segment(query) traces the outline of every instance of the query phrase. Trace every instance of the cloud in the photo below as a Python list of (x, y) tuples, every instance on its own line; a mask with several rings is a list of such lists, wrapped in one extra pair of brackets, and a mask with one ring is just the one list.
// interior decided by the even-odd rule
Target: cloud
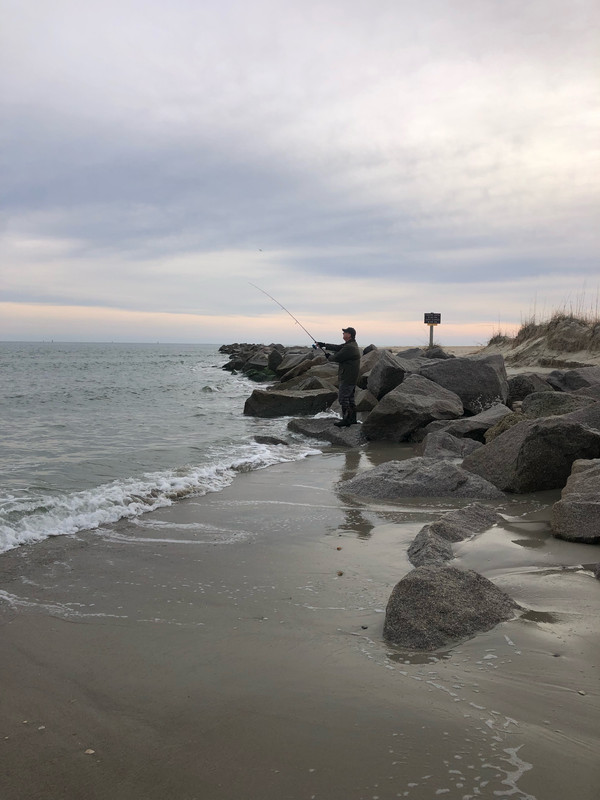
[(449, 312), (476, 317), (483, 297), (502, 297), (507, 310), (530, 302), (540, 284), (551, 298), (564, 293), (565, 274), (572, 287), (591, 283), (597, 274), (600, 152), (597, 143), (599, 100), (597, 88), (599, 8), (592, 0), (494, 3), (483, 0), (366, 3), (362, 0), (289, 2), (225, 0), (218, 2), (135, 0), (88, 2), (25, 0), (7, 3), (1, 86), (6, 160), (3, 196), (5, 298), (15, 302), (156, 312), (247, 315), (249, 330), (260, 307), (246, 285), (252, 279), (324, 312), (344, 310), (392, 325), (394, 299), (408, 287), (418, 302), (436, 292)]

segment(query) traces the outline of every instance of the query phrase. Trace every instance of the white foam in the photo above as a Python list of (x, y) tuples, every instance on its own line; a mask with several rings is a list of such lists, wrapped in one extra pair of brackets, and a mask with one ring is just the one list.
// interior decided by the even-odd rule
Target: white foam
[(53, 536), (71, 534), (84, 530), (93, 530), (125, 518), (133, 519), (147, 513), (172, 504), (175, 500), (188, 496), (219, 492), (232, 483), (237, 474), (305, 458), (310, 455), (321, 454), (320, 450), (300, 446), (283, 449), (268, 445), (246, 444), (238, 447), (235, 453), (223, 449), (214, 453), (212, 463), (161, 472), (147, 473), (139, 477), (113, 481), (88, 490), (60, 495), (38, 494), (34, 499), (11, 496), (2, 506), (3, 522), (0, 526), (0, 553), (21, 545), (38, 542)]

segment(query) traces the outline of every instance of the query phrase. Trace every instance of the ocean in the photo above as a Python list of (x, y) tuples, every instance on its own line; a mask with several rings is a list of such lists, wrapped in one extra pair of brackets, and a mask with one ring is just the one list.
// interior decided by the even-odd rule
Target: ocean
[[(222, 369), (229, 356), (218, 352), (218, 345), (89, 343), (4, 343), (0, 343), (0, 442), (0, 553), (24, 544), (31, 544), (53, 536), (96, 530), (124, 518), (133, 519), (186, 497), (220, 491), (242, 473), (320, 453), (315, 444), (287, 432), (287, 419), (261, 419), (243, 416), (244, 403), (256, 384)], [(289, 444), (258, 444), (254, 437), (264, 435), (285, 437)]]

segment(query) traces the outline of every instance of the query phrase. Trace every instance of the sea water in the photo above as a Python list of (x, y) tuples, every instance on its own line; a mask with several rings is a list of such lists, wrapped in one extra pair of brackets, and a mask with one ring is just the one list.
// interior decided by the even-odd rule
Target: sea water
[[(0, 552), (53, 536), (95, 529), (123, 518), (134, 518), (190, 495), (219, 491), (231, 483), (239, 473), (319, 453), (315, 444), (287, 432), (287, 418), (269, 420), (243, 416), (244, 402), (255, 386), (246, 378), (221, 369), (229, 357), (218, 352), (218, 345), (52, 343), (0, 343)], [(264, 435), (286, 438), (287, 444), (259, 444), (254, 437)]]

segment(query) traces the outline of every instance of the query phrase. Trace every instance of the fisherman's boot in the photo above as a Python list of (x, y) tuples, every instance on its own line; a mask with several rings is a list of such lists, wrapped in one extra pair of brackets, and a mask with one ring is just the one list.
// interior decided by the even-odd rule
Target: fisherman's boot
[(334, 423), (334, 426), (339, 427), (346, 427), (352, 424), (348, 421), (349, 415), (349, 410), (344, 408), (342, 418)]
[(348, 420), (347, 424), (348, 426), (359, 423), (357, 421), (356, 408), (351, 408), (348, 412)]

